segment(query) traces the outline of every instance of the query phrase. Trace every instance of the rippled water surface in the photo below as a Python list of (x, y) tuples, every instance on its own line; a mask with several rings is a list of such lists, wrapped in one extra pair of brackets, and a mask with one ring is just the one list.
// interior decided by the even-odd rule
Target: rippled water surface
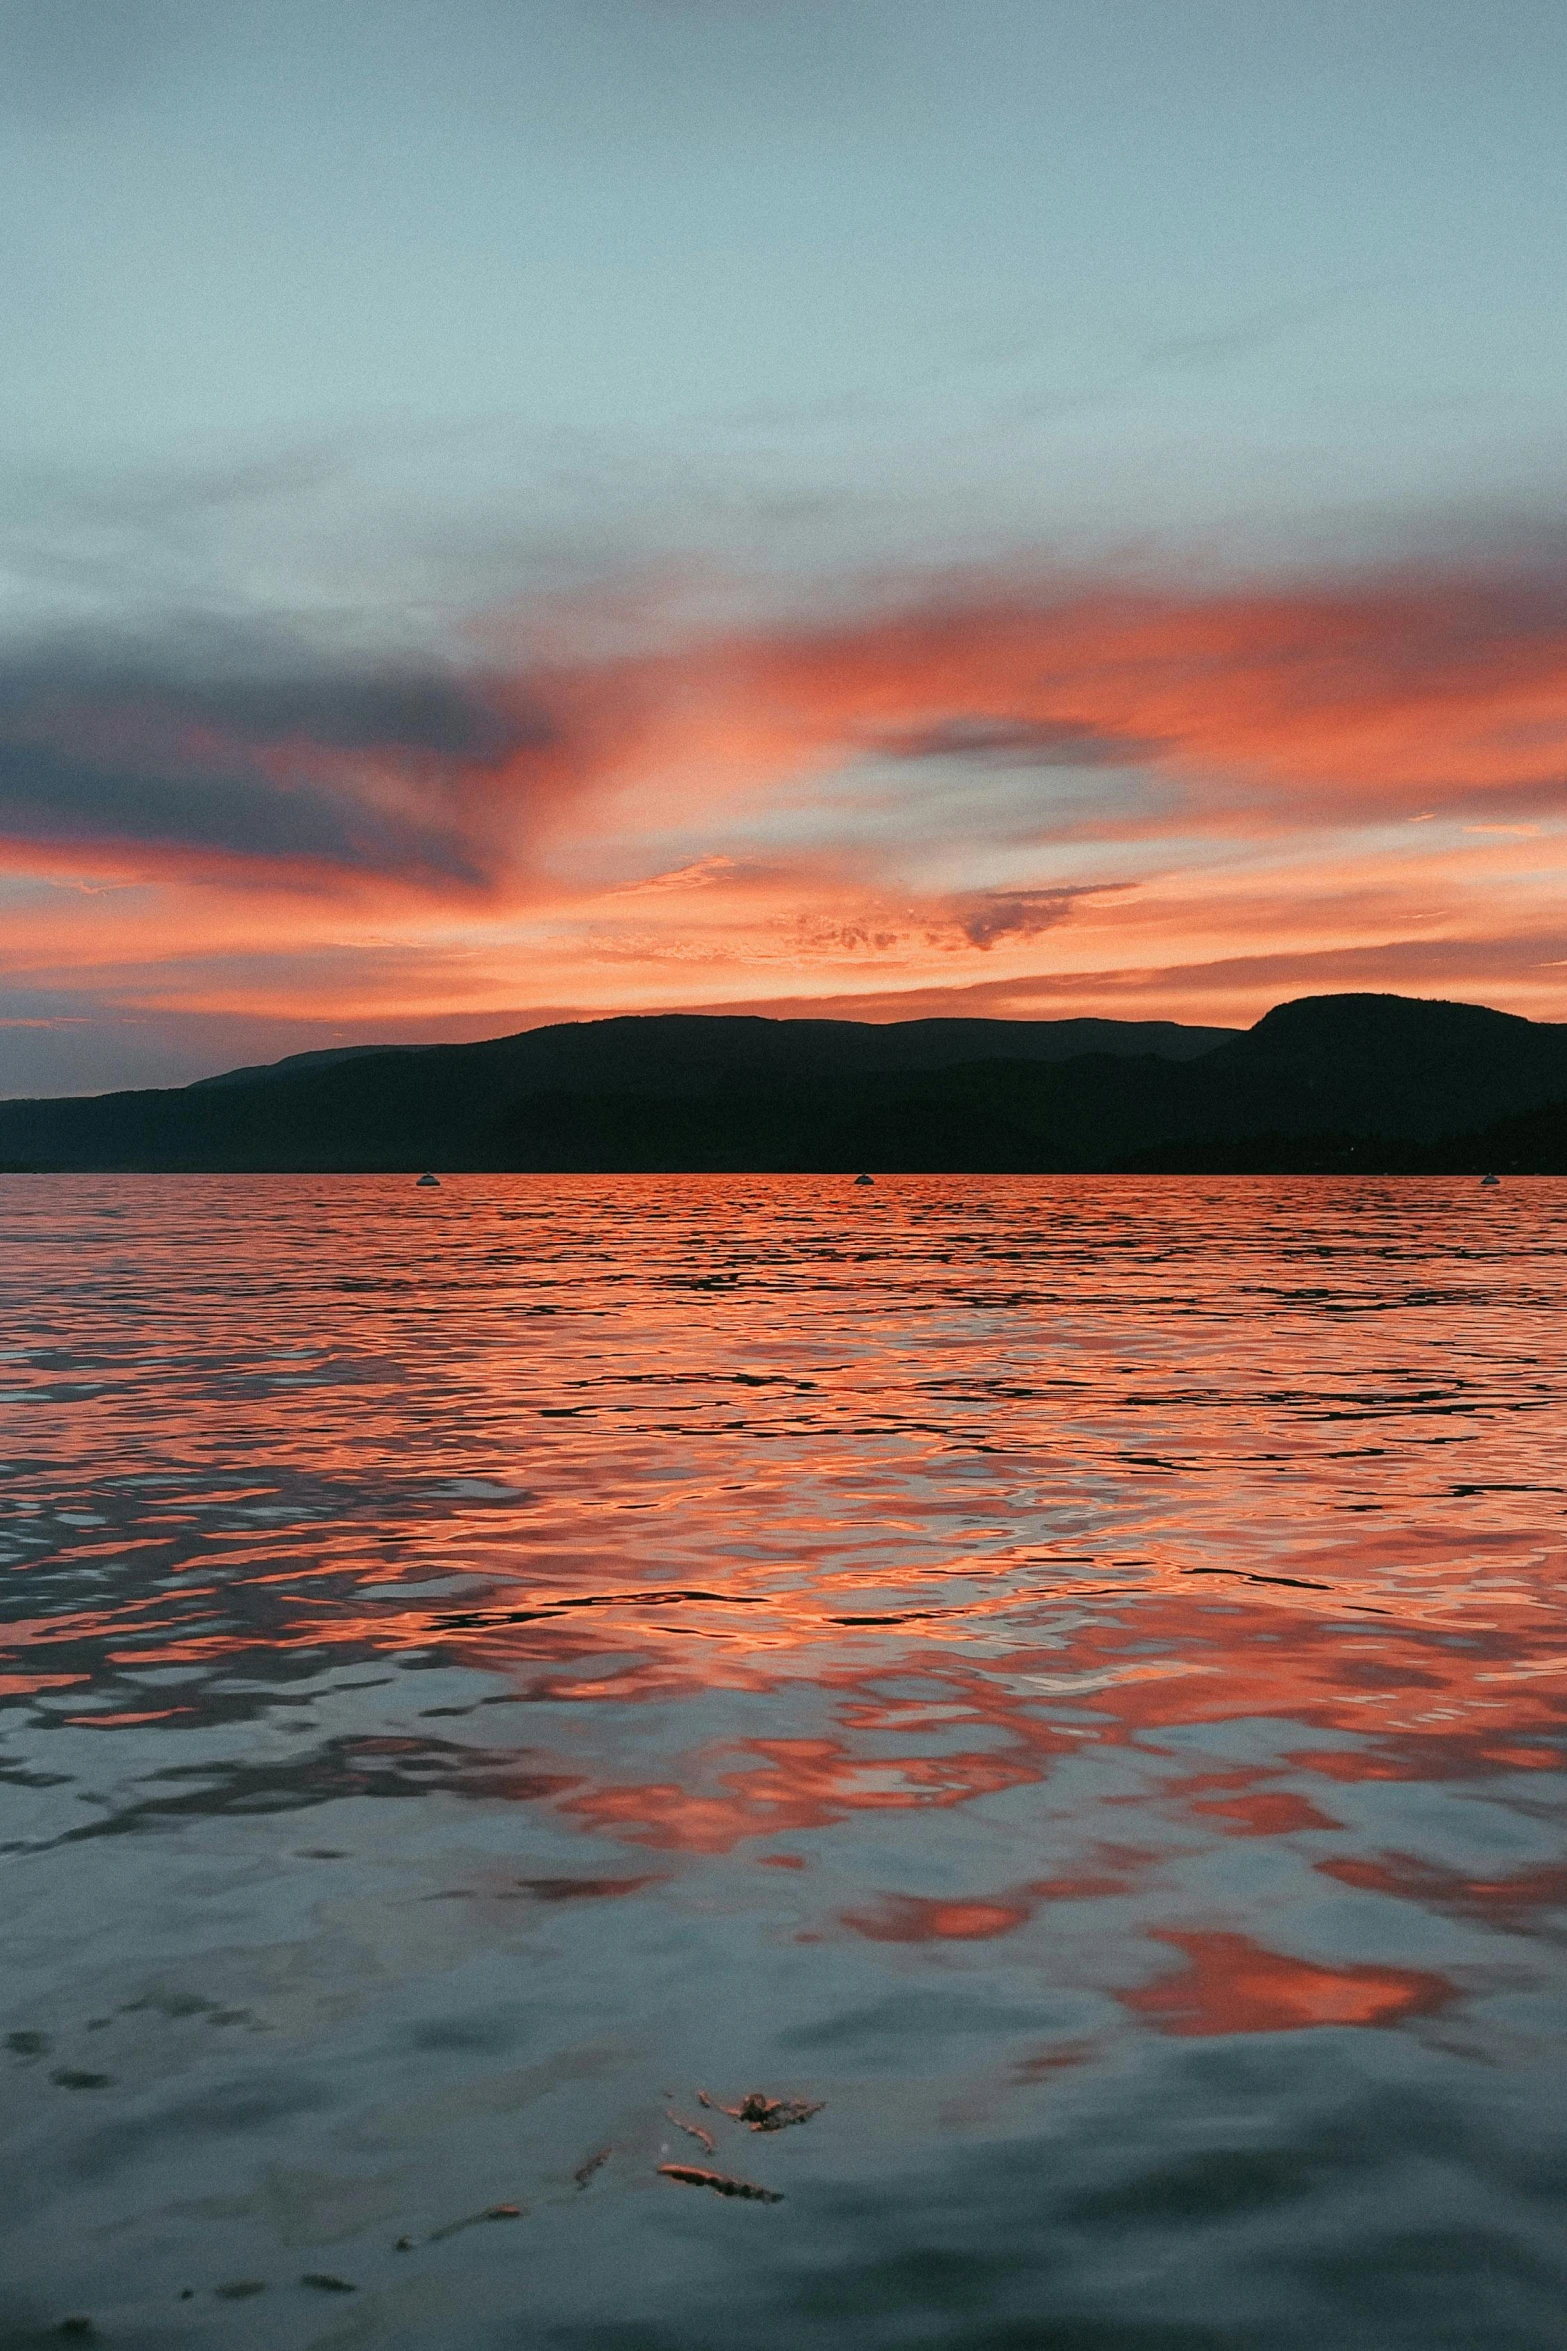
[[(1567, 1185), (1454, 1181), (703, 1178), (104, 1178), (0, 1178), (4, 1657), (0, 1659), (0, 2344), (44, 2343), (73, 2314), (121, 2345), (606, 2346), (612, 2351), (932, 2346), (1108, 2351), (1560, 2345), (1564, 2321), (1563, 1334)], [(797, 2126), (755, 2131), (720, 2111), (751, 2092), (824, 2104)], [(666, 2163), (745, 2179), (783, 2201), (730, 2197), (659, 2173)]]

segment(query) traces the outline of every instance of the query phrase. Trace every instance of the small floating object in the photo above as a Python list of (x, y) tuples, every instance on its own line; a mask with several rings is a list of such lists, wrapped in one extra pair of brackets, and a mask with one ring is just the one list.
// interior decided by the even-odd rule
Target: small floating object
[(781, 2193), (727, 2175), (693, 2166), (664, 2164), (658, 2167), (659, 2175), (683, 2184), (707, 2188), (723, 2196), (768, 2202), (784, 2201)]
[(736, 2121), (746, 2123), (754, 2131), (768, 2132), (803, 2123), (822, 2110), (824, 2102), (810, 2102), (802, 2100), (771, 2099), (758, 2090), (747, 2093), (737, 2106), (725, 2106), (699, 2089), (698, 2096), (703, 2105)]
[(416, 1188), (440, 1188), (440, 1179), (432, 1173), (426, 1172), (418, 1178)]
[(594, 2175), (616, 2150), (611, 2143), (601, 2148), (587, 2158), (572, 2174), (578, 2189), (585, 2189)]
[(826, 2097), (818, 2097), (813, 2105), (808, 2097), (768, 2097), (760, 2090), (747, 2090), (737, 2106), (719, 2106), (719, 2114), (726, 2114), (732, 2123), (749, 2123), (753, 2130), (787, 2130), (789, 2123), (806, 2123), (828, 2103)]
[[(468, 2228), (488, 2222), (521, 2218), (524, 2207), (514, 2204), (499, 2204), (464, 2217), (431, 2231), (427, 2241), (432, 2244), (443, 2241)], [(408, 2249), (400, 2239), (397, 2249)]]
[(855, 1185), (860, 1186), (871, 1186), (874, 1182), (874, 1178), (868, 1173), (862, 1173), (855, 1178)]
[(312, 2272), (301, 2275), (301, 2284), (319, 2291), (341, 2294), (354, 2292), (358, 2289), (350, 2282), (332, 2273)]
[(1494, 1173), (1486, 1173), (1481, 1180), (1481, 1188), (1498, 1186), (1499, 1182), (1498, 1176)]

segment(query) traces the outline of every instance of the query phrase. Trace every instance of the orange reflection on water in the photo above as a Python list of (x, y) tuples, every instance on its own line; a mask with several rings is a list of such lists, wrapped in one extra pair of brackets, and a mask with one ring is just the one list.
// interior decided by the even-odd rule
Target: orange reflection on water
[(940, 1900), (888, 1895), (874, 1912), (843, 1913), (843, 1922), (861, 1936), (874, 1941), (914, 1943), (931, 1940), (983, 1940), (1010, 1933), (1030, 1919), (1035, 1906), (1032, 1900), (1014, 1901)]
[(602, 1786), (568, 1798), (563, 1809), (585, 1823), (654, 1846), (722, 1853), (746, 1838), (830, 1826), (851, 1813), (960, 1805), (1038, 1776), (1025, 1761), (981, 1753), (871, 1761), (856, 1755), (840, 1740), (754, 1740), (739, 1749), (760, 1759), (754, 1766), (704, 1775), (701, 1758), (691, 1758), (692, 1773), (704, 1780), (699, 1787), (665, 1781)]
[(1338, 1831), (1344, 1826), (1298, 1793), (1257, 1787), (1258, 1772), (1204, 1773), (1168, 1783), (1165, 1794), (1171, 1799), (1187, 1799), (1192, 1815), (1224, 1827), (1226, 1833), (1253, 1836), (1289, 1835), (1304, 1831)]
[(1426, 1970), (1366, 1964), (1330, 1967), (1270, 1951), (1243, 1934), (1222, 1931), (1190, 1932), (1158, 1928), (1152, 1938), (1183, 1953), (1188, 1965), (1180, 1976), (1117, 1994), (1122, 2003), (1164, 2034), (1179, 2037), (1290, 2031), (1329, 2025), (1383, 2026), (1441, 2010), (1455, 1998), (1454, 1988), (1440, 1975)]
[(1145, 1870), (1159, 1858), (1153, 1852), (1105, 1847), (1093, 1856), (1096, 1865), (1040, 1880), (986, 1898), (928, 1898), (891, 1894), (882, 1896), (874, 1908), (843, 1912), (840, 1922), (865, 1939), (886, 1942), (982, 1940), (1009, 1933), (1029, 1922), (1044, 1903), (1090, 1902), (1133, 1892)]
[[(609, 1847), (667, 1851), (671, 1884), (741, 1853), (781, 1872), (765, 1886), (795, 1934), (886, 1967), (1034, 1967), (1053, 1936), (1107, 2001), (1155, 1933), (1184, 1967), (1120, 1999), (1123, 2014), (1177, 2035), (1400, 2020), (1452, 1997), (1431, 1945), (1437, 1918), (1490, 1927), (1537, 1920), (1560, 1886), (1526, 1841), (1514, 1871), (1479, 1877), (1455, 1847), (1457, 1801), (1418, 1853), (1391, 1820), (1401, 1786), (1510, 1793), (1558, 1762), (1562, 1715), (1558, 1374), (1567, 1206), (1561, 1187), (1403, 1184), (897, 1178), (858, 1198), (833, 1178), (459, 1179), (418, 1198), (401, 1179), (65, 1181), (21, 1194), (9, 1226), (27, 1463), (4, 1697), (32, 1699), (28, 1785), (64, 1784), (62, 1723), (92, 1726), (106, 1784), (37, 1832), (398, 1793), (508, 1809), (504, 1834), (583, 1839), (580, 1884), (631, 1885)], [(1279, 1956), (1257, 1892), (1267, 1876), (1380, 1906), (1388, 1965)]]
[(1355, 1889), (1390, 1895), (1428, 1907), (1447, 1916), (1523, 1933), (1538, 1932), (1544, 1913), (1567, 1909), (1567, 1865), (1549, 1864), (1494, 1876), (1468, 1875), (1407, 1854), (1392, 1853), (1376, 1858), (1341, 1856), (1322, 1858), (1316, 1865), (1321, 1873)]

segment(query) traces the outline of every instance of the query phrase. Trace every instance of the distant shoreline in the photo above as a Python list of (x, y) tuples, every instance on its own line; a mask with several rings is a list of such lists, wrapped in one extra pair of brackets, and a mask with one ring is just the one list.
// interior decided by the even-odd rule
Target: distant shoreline
[(1550, 1175), (1567, 1173), (1567, 1028), (1478, 1007), (1383, 995), (1337, 995), (1278, 1005), (1247, 1032), (1182, 1028), (1178, 1023), (931, 1021), (886, 1024), (658, 1014), (562, 1025), (469, 1045), (347, 1049), (224, 1074), (184, 1088), (0, 1104), (0, 1170), (12, 1173), (500, 1174), (1103, 1175)]

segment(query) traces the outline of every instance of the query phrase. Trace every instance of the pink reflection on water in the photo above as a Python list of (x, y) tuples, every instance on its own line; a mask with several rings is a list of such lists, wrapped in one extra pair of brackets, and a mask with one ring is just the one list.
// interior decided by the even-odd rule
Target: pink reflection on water
[(1154, 1852), (1102, 1846), (1092, 1858), (1097, 1865), (1040, 1880), (986, 1898), (933, 1898), (884, 1894), (873, 1907), (844, 1912), (840, 1922), (868, 1941), (913, 1943), (952, 1940), (982, 1940), (1009, 1933), (1031, 1921), (1044, 1904), (1096, 1901), (1126, 1895), (1138, 1886), (1147, 1869), (1160, 1858)]
[[(126, 1785), (186, 1769), (182, 1726), (245, 1725), (289, 1704), (302, 1735), (338, 1689), (356, 1703), (279, 1790), (243, 1782), (236, 1804), (429, 1789), (591, 1839), (579, 1885), (642, 1886), (607, 1857), (615, 1842), (717, 1862), (782, 1835), (806, 1850), (756, 1854), (798, 1930), (846, 1948), (987, 1945), (1009, 1961), (1067, 1910), (1119, 1903), (1084, 1977), (1125, 1983), (1113, 1945), (1156, 1931), (1186, 1964), (1122, 2006), (1165, 2033), (1386, 2021), (1432, 2012), (1437, 1972), (1289, 1960), (1271, 1952), (1243, 1871), (1266, 1860), (1431, 1914), (1532, 1922), (1554, 1896), (1549, 1871), (1480, 1879), (1445, 1853), (1400, 1854), (1363, 1811), (1403, 1783), (1503, 1782), (1555, 1766), (1561, 1729), (1559, 1351), (1567, 1213), (1560, 1186), (1518, 1184), (1484, 1205), (1457, 1185), (901, 1179), (856, 1202), (829, 1179), (472, 1179), (418, 1202), (379, 1179), (12, 1182), (8, 1231), (28, 1476), (3, 1695), (126, 1744)], [(1206, 1857), (1219, 1868), (1225, 1930), (1184, 1921), (1181, 1872)], [(852, 1829), (860, 1884), (810, 1899)], [(967, 1823), (1008, 1838), (1004, 1859), (964, 1859)], [(1173, 1906), (1126, 1921), (1159, 1862)], [(920, 1866), (935, 1837), (960, 1840), (941, 1876)]]
[(1545, 1913), (1567, 1910), (1567, 1865), (1551, 1864), (1494, 1875), (1469, 1875), (1407, 1854), (1391, 1853), (1375, 1859), (1347, 1856), (1323, 1858), (1316, 1865), (1321, 1873), (1351, 1887), (1424, 1905), (1446, 1916), (1521, 1933), (1539, 1932)]
[(1125, 2006), (1163, 2034), (1186, 2037), (1293, 2031), (1331, 2025), (1383, 2026), (1441, 2011), (1455, 1998), (1454, 1988), (1441, 1975), (1427, 1970), (1368, 1964), (1327, 1966), (1271, 1951), (1244, 1934), (1216, 1931), (1191, 1933), (1159, 1928), (1152, 1938), (1180, 1952), (1188, 1963), (1181, 1975), (1117, 1995)]

